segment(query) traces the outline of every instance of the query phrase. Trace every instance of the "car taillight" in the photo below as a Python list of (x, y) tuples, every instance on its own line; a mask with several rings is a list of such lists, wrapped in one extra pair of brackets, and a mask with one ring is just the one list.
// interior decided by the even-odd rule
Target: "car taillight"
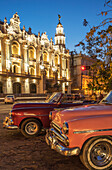
[(15, 113), (11, 111), (9, 114), (11, 116), (15, 114)]
[(49, 120), (52, 120), (52, 110), (49, 114)]
[(16, 115), (14, 114), (16, 113), (12, 112), (12, 116)]

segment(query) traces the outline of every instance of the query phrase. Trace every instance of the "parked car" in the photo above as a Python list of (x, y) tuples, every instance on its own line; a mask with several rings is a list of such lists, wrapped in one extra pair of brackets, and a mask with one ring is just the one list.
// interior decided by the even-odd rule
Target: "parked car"
[(19, 128), (24, 136), (28, 137), (33, 136), (35, 136), (39, 134), (43, 128), (49, 128), (50, 124), (49, 115), (50, 111), (51, 111), (57, 108), (66, 108), (75, 106), (79, 106), (83, 104), (84, 103), (73, 103), (74, 99), (71, 97), (70, 101), (69, 99), (70, 95), (60, 93), (59, 91), (58, 93), (54, 93), (50, 96), (48, 100), (47, 100), (43, 103), (18, 103), (14, 105), (13, 106), (12, 110), (9, 114), (9, 117), (6, 117), (3, 123), (3, 127), (9, 129), (17, 129)]
[(67, 156), (75, 155), (79, 155), (82, 162), (88, 169), (102, 170), (106, 170), (111, 168), (112, 166), (112, 91), (98, 104), (81, 106), (81, 107), (74, 108), (70, 108), (62, 110), (52, 111), (49, 116), (52, 121), (51, 124), (50, 128), (47, 132), (45, 137), (47, 144), (51, 146), (51, 148), (55, 150), (61, 154)]
[(7, 103), (14, 103), (14, 99), (15, 99), (14, 95), (7, 95), (4, 99), (4, 100), (5, 105)]

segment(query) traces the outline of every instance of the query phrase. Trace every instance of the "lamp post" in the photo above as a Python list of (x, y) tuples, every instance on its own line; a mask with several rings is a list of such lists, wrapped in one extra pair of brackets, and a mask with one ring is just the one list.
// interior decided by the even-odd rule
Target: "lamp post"
[(43, 61), (42, 64), (40, 66), (41, 74), (40, 87), (40, 93), (45, 93), (46, 87), (46, 75), (45, 66), (43, 65)]

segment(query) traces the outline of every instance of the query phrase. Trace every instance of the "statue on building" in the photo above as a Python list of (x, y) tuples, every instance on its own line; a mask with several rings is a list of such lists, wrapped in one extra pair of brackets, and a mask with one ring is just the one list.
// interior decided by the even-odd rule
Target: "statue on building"
[(61, 16), (58, 14), (58, 19), (60, 24), (60, 22)]

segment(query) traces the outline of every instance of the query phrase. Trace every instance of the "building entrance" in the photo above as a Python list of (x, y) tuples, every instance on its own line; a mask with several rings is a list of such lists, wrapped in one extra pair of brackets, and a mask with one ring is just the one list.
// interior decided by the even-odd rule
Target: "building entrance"
[(13, 94), (21, 94), (21, 84), (17, 82), (13, 84)]
[(30, 84), (30, 93), (36, 93), (36, 85), (34, 84)]
[(0, 93), (3, 93), (3, 85), (1, 81), (0, 84)]

